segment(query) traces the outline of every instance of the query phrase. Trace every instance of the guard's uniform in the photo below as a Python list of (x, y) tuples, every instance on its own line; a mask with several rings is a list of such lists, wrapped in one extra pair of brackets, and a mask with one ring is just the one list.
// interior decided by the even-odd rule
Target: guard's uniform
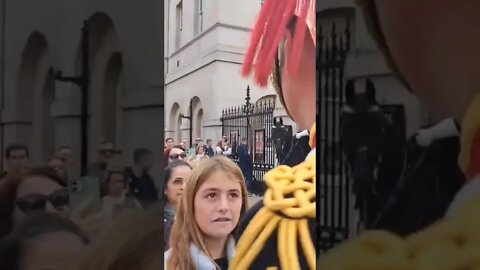
[[(293, 167), (285, 166), (280, 166), (268, 172), (264, 178), (267, 188), (263, 201), (258, 203), (251, 208), (239, 225), (237, 251), (229, 269), (238, 270), (254, 269), (259, 270), (283, 270), (316, 269), (316, 169), (315, 165), (316, 133), (314, 122), (310, 132), (310, 146), (312, 150), (305, 161)], [(273, 69), (274, 84), (282, 102), (288, 112), (282, 91), (293, 91), (292, 89), (282, 90), (279, 78), (280, 74), (291, 75), (301, 71), (299, 66), (305, 40), (312, 41), (316, 47), (316, 0), (266, 0), (252, 32), (251, 42), (245, 58), (242, 72), (245, 76), (253, 71), (255, 81), (259, 86), (266, 86)], [(286, 51), (279, 47), (284, 37), (290, 41), (290, 49)], [(278, 71), (283, 68), (280, 63), (280, 54), (284, 59), (286, 74)], [(305, 39), (306, 35), (311, 35), (309, 39)]]

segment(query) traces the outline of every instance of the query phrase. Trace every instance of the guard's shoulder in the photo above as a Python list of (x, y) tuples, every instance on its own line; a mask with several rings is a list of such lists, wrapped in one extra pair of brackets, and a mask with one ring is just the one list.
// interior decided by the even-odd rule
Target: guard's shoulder
[(248, 226), (250, 222), (255, 216), (258, 212), (258, 211), (264, 207), (263, 200), (257, 201), (254, 205), (249, 208), (243, 217), (242, 220), (240, 220), (235, 239), (237, 243), (238, 241), (245, 230)]

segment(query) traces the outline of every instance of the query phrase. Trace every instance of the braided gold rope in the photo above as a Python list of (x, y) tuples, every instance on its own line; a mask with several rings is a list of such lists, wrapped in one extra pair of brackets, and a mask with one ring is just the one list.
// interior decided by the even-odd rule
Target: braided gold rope
[[(267, 173), (264, 178), (267, 188), (264, 198), (264, 206), (251, 221), (239, 241), (235, 258), (233, 259), (230, 269), (245, 270), (249, 268), (277, 227), (278, 252), (281, 269), (300, 270), (299, 256), (297, 249), (299, 243), (301, 247), (310, 269), (316, 269), (316, 251), (309, 231), (307, 218), (316, 218), (316, 159), (314, 154), (312, 158), (292, 168), (287, 166), (280, 166)], [(266, 270), (277, 270), (277, 267), (270, 267)], [(285, 218), (276, 213), (281, 213)]]
[(317, 265), (319, 269), (342, 270), (376, 269), (391, 270), (404, 270), (408, 269), (421, 270), (480, 270), (480, 215), (480, 197), (477, 197), (459, 211), (452, 219), (442, 221), (428, 228), (405, 239), (400, 238), (386, 232), (368, 232), (321, 257)]

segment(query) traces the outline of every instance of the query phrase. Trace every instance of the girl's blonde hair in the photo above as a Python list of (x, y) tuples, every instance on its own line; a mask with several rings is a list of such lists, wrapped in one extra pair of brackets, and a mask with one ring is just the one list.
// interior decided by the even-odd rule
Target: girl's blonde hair
[(163, 228), (162, 207), (159, 205), (147, 211), (133, 211), (124, 214), (106, 224), (102, 234), (96, 240), (91, 247), (84, 262), (76, 270), (129, 270), (133, 269), (140, 270), (156, 270), (163, 265)]
[(167, 263), (168, 269), (185, 270), (191, 270), (196, 268), (191, 262), (190, 253), (190, 246), (193, 242), (204, 254), (211, 257), (210, 253), (207, 249), (204, 240), (204, 236), (196, 222), (195, 213), (194, 197), (201, 186), (216, 172), (221, 171), (240, 183), (242, 194), (242, 206), (240, 214), (240, 220), (248, 208), (248, 204), (247, 191), (243, 175), (239, 167), (232, 161), (228, 158), (221, 156), (217, 156), (210, 159), (202, 160), (192, 171), (185, 185), (182, 197), (178, 206), (176, 219), (172, 229), (170, 239), (171, 257)]

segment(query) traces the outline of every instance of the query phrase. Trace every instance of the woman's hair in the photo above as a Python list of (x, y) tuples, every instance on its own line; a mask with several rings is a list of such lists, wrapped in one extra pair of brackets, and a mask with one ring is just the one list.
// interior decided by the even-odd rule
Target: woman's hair
[(162, 210), (159, 205), (158, 204), (146, 211), (130, 212), (115, 218), (110, 224), (108, 230), (104, 230), (91, 248), (84, 261), (77, 270), (153, 270), (160, 269), (163, 262), (163, 225)]
[(195, 212), (194, 197), (199, 189), (215, 172), (220, 171), (229, 175), (240, 183), (242, 194), (242, 208), (240, 214), (240, 220), (245, 213), (248, 207), (248, 201), (246, 188), (243, 175), (239, 167), (227, 157), (217, 156), (210, 159), (207, 159), (199, 163), (192, 171), (185, 186), (183, 194), (178, 207), (176, 219), (171, 232), (170, 240), (171, 256), (167, 264), (169, 269), (190, 270), (195, 268), (192, 264), (190, 256), (190, 244), (194, 244), (205, 254), (210, 256), (205, 244), (203, 234), (195, 220)]
[(172, 149), (176, 148), (181, 150), (186, 151), (186, 150), (183, 146), (179, 145), (176, 145), (171, 148)]
[(30, 169), (22, 173), (14, 176), (8, 175), (0, 181), (0, 238), (10, 233), (12, 228), (13, 218), (13, 213), (15, 208), (15, 204), (17, 193), (18, 188), (26, 177), (34, 177), (32, 176), (44, 177), (64, 187), (65, 187), (66, 183), (61, 179), (57, 175), (54, 169), (47, 167), (42, 167), (38, 168)]
[(108, 195), (110, 183), (113, 175), (117, 174), (122, 175), (125, 188), (127, 185), (127, 181), (125, 175), (123, 171), (115, 170), (111, 171), (108, 171), (104, 182), (103, 180), (102, 189), (101, 195), (102, 197)]
[(163, 193), (164, 201), (167, 201), (168, 199), (165, 195), (168, 183), (169, 182), (174, 170), (178, 167), (185, 166), (190, 168), (191, 170), (192, 168), (192, 167), (187, 161), (179, 159), (175, 159), (177, 160), (173, 160), (170, 164), (165, 167), (164, 174), (164, 180)]
[(65, 158), (59, 156), (55, 156), (53, 157), (48, 161), (50, 162), (54, 160), (58, 160), (62, 162), (64, 165), (66, 162)]
[(205, 146), (201, 145), (200, 145), (196, 147), (198, 148), (196, 149), (197, 153), (198, 153), (201, 148), (205, 153)]
[(24, 254), (26, 241), (37, 237), (43, 234), (58, 232), (67, 232), (76, 235), (86, 246), (90, 241), (90, 240), (80, 227), (71, 221), (54, 214), (43, 212), (41, 213), (34, 213), (25, 217), (11, 233), (0, 242), (0, 269), (12, 269), (10, 270), (20, 269), (20, 261)]
[(4, 179), (1, 179), (0, 184), (0, 239), (11, 231), (12, 227), (13, 212), (15, 207), (16, 195), (18, 187), (22, 179), (22, 177), (11, 176), (7, 175)]
[(169, 157), (171, 150), (171, 148), (166, 148), (164, 151), (164, 166), (167, 166), (169, 163)]
[(31, 169), (25, 176), (25, 178), (30, 177), (41, 177), (49, 179), (63, 187), (66, 187), (66, 183), (64, 179), (61, 179), (53, 168), (47, 166), (45, 167), (40, 167)]

